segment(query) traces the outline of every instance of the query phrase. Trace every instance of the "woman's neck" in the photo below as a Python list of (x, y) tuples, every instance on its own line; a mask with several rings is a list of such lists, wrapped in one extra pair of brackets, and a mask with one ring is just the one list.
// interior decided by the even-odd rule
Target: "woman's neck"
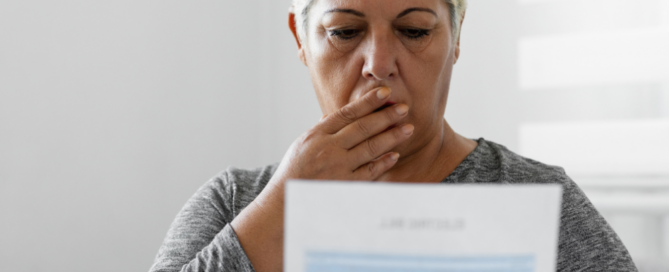
[(430, 141), (414, 153), (401, 157), (396, 165), (378, 179), (378, 181), (407, 182), (436, 183), (440, 182), (453, 172), (457, 167), (477, 146), (477, 142), (466, 138), (454, 132), (447, 122), (443, 120), (442, 125), (442, 129), (437, 131)]

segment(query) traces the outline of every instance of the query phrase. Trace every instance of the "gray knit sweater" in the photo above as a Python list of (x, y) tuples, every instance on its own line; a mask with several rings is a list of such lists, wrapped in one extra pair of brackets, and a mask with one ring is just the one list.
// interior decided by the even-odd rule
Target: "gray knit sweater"
[[(562, 184), (564, 190), (559, 237), (557, 271), (637, 271), (632, 259), (617, 235), (597, 211), (577, 185), (567, 176), (562, 168), (543, 164), (520, 156), (500, 145), (479, 138), (478, 146), (442, 183), (446, 184), (461, 183), (488, 183), (507, 184), (552, 183)], [(261, 192), (276, 170), (276, 165), (252, 170), (245, 170), (230, 168), (216, 176), (201, 187), (180, 211), (173, 222), (150, 270), (152, 272), (165, 271), (254, 271), (254, 270), (229, 223)]]

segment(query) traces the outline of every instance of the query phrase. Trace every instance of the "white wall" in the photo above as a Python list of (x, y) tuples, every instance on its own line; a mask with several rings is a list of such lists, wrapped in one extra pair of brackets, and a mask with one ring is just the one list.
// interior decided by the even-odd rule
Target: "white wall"
[[(194, 191), (209, 178), (230, 165), (249, 167), (265, 164), (279, 159), (264, 148), (273, 143), (275, 136), (268, 126), (274, 123), (271, 101), (277, 90), (263, 84), (273, 80), (270, 72), (261, 68), (266, 64), (269, 49), (290, 39), (270, 43), (257, 33), (290, 34), (280, 23), (258, 15), (261, 2), (249, 1), (0, 1), (0, 271), (147, 271), (174, 215)], [(287, 6), (282, 7), (271, 11), (285, 16)], [(286, 66), (299, 67), (297, 59), (292, 57)], [(307, 86), (288, 82), (280, 86)], [(299, 80), (309, 81), (304, 75), (298, 75)], [(282, 54), (294, 56), (292, 50)]]
[[(0, 271), (147, 271), (172, 219), (191, 194), (210, 177), (229, 166), (252, 167), (279, 161), (290, 142), (321, 118), (306, 68), (297, 60), (295, 43), (287, 27), (287, 10), (290, 0), (234, 1), (64, 1), (28, 0), (0, 2)], [(534, 31), (523, 26), (529, 13), (515, 0), (471, 0), (463, 29), (461, 58), (456, 66), (446, 116), (456, 130), (471, 138), (484, 137), (517, 150), (518, 128), (522, 122), (592, 118), (653, 116), (655, 109), (646, 109), (645, 101), (654, 99), (655, 85), (648, 84), (641, 97), (618, 89), (619, 98), (594, 110), (574, 113), (563, 109), (570, 106), (592, 109), (586, 102), (580, 102), (577, 88), (560, 97), (551, 92), (520, 92), (517, 45), (520, 34)], [(605, 91), (584, 97), (591, 102), (600, 100)]]

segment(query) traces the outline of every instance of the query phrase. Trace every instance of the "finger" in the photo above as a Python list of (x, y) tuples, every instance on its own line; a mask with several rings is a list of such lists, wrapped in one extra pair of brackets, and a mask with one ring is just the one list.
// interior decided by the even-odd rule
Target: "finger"
[(359, 180), (367, 180), (372, 181), (376, 179), (391, 168), (396, 164), (401, 154), (394, 152), (389, 152), (378, 158), (360, 167), (354, 171), (354, 179)]
[(399, 104), (368, 115), (361, 118), (337, 132), (336, 136), (339, 140), (339, 146), (346, 149), (350, 149), (356, 146), (365, 140), (370, 138), (386, 130), (391, 126), (398, 122), (407, 115), (409, 109), (407, 105), (403, 104)]
[(353, 160), (352, 163), (356, 166), (365, 164), (377, 158), (390, 150), (402, 142), (406, 140), (413, 134), (414, 126), (410, 124), (406, 124), (402, 126), (394, 128), (382, 133), (362, 142), (349, 151), (349, 154)]
[(370, 91), (360, 98), (350, 103), (333, 113), (329, 114), (318, 124), (323, 128), (325, 133), (334, 134), (346, 126), (352, 123), (358, 119), (371, 113), (375, 110), (384, 105), (389, 98), (391, 92), (390, 88), (382, 87), (374, 91)]

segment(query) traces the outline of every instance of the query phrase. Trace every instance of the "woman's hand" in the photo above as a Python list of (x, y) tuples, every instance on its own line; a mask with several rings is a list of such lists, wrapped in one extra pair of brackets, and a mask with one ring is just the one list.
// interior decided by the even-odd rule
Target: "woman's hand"
[(410, 124), (389, 129), (408, 114), (408, 106), (403, 104), (393, 105), (379, 111), (375, 111), (386, 104), (390, 96), (391, 90), (385, 87), (371, 91), (337, 111), (324, 117), (319, 123), (300, 137), (292, 144), (269, 183), (254, 201), (235, 218), (231, 224), (254, 269), (259, 272), (270, 271), (282, 271), (283, 241), (284, 183), (289, 179), (363, 180), (375, 180), (395, 165), (399, 157), (398, 153), (388, 152), (393, 148), (409, 138), (415, 128)]
[(288, 179), (364, 180), (374, 180), (391, 168), (398, 160), (400, 154), (388, 151), (409, 138), (413, 132), (413, 126), (409, 124), (389, 129), (408, 114), (408, 106), (404, 104), (393, 105), (378, 112), (373, 112), (385, 105), (390, 96), (391, 90), (385, 87), (367, 93), (359, 99), (347, 105), (336, 112), (324, 117), (319, 123), (296, 140), (289, 149), (282, 161), (271, 182), (280, 187)]

